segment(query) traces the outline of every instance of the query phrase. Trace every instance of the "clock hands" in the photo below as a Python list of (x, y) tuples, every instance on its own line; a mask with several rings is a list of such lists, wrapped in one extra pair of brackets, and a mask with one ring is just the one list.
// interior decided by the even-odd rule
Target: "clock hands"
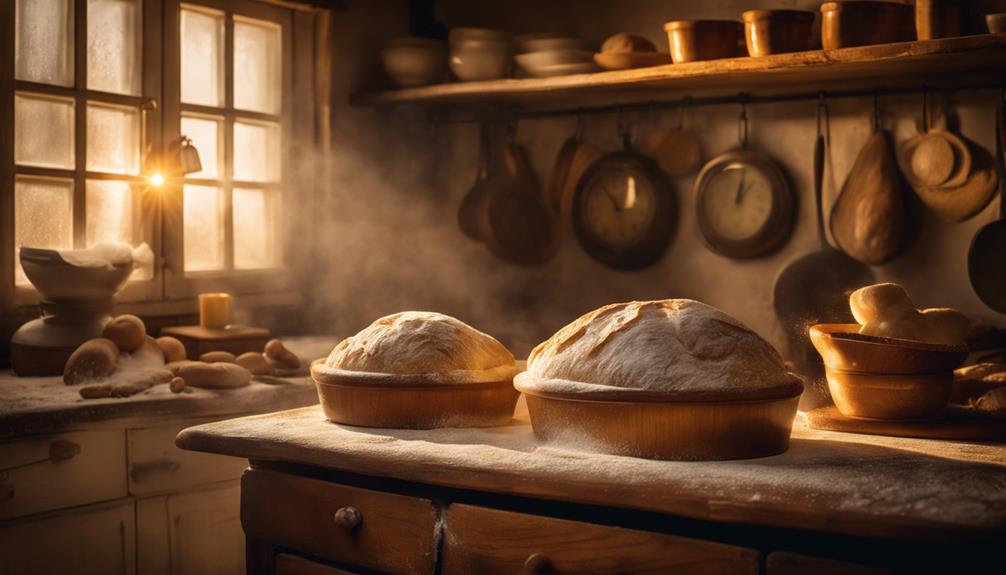
[(741, 176), (735, 197), (735, 205), (740, 205), (742, 201), (743, 194), (746, 190), (744, 185), (745, 183), (746, 170), (741, 169)]

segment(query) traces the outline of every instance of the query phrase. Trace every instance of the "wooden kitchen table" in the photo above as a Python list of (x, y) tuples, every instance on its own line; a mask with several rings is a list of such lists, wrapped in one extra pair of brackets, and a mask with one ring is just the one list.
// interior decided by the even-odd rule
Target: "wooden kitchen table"
[(810, 430), (798, 418), (789, 452), (774, 457), (726, 462), (669, 462), (596, 454), (585, 450), (538, 444), (521, 409), (509, 426), (490, 429), (420, 431), (355, 428), (326, 422), (318, 406), (197, 426), (183, 431), (176, 440), (181, 448), (248, 458), (252, 465), (242, 478), (242, 522), (247, 538), (249, 573), (289, 575), (387, 572), (412, 574), (579, 573), (706, 573), (829, 574), (1006, 572), (1002, 549), (1006, 528), (1006, 446), (867, 436)]

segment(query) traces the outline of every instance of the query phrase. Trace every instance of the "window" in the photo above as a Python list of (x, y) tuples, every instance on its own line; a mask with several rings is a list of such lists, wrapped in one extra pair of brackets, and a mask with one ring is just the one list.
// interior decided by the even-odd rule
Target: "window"
[[(16, 303), (32, 303), (37, 297), (16, 261), (17, 247), (83, 248), (108, 241), (147, 242), (157, 255), (157, 265), (136, 272), (118, 299), (128, 301), (185, 298), (210, 288), (240, 292), (274, 292), (288, 288), (276, 269), (284, 267), (282, 223), (291, 171), (287, 151), (292, 144), (313, 145), (314, 101), (310, 88), (297, 90), (302, 103), (295, 112), (291, 102), (297, 72), (291, 64), (295, 47), (308, 66), (298, 66), (301, 75), (312, 69), (316, 15), (249, 0), (1, 0), (0, 19), (12, 34), (0, 29), (0, 247), (0, 294), (13, 293)], [(201, 171), (184, 174), (176, 169), (183, 135), (200, 151)], [(149, 176), (162, 172), (167, 180), (163, 187), (151, 186)], [(310, 87), (313, 78), (307, 75), (302, 84)]]

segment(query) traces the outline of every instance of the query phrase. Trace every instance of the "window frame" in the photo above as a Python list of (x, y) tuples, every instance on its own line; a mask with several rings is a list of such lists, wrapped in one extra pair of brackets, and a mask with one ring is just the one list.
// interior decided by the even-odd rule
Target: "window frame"
[[(165, 188), (164, 203), (164, 291), (167, 298), (183, 298), (209, 291), (227, 291), (237, 294), (265, 294), (289, 291), (294, 286), (289, 273), (277, 273), (288, 269), (291, 262), (286, 223), (290, 221), (291, 198), (292, 164), (290, 150), (294, 141), (293, 73), (294, 59), (294, 11), (288, 8), (245, 0), (164, 0), (164, 21), (165, 45), (172, 48), (164, 51), (163, 150), (178, 145), (181, 135), (180, 124), (183, 113), (221, 118), (224, 173), (213, 179), (196, 179), (174, 180)], [(233, 54), (235, 17), (274, 22), (281, 28), (281, 107), (278, 115), (234, 109)], [(182, 5), (224, 14), (224, 108), (181, 103), (180, 17)], [(275, 267), (266, 269), (232, 270), (233, 247), (232, 190), (236, 188), (271, 189), (280, 194), (277, 233), (282, 242)], [(224, 189), (224, 257), (228, 269), (185, 272), (184, 265), (183, 183), (220, 186)], [(241, 119), (279, 123), (281, 145), (280, 182), (260, 183), (237, 182), (232, 177), (234, 160), (233, 123)]]
[[(127, 181), (134, 185), (147, 186), (144, 168), (147, 158), (160, 156), (161, 114), (156, 105), (162, 91), (160, 65), (162, 47), (159, 18), (162, 0), (140, 0), (140, 52), (141, 78), (139, 95), (126, 95), (87, 89), (87, 0), (72, 0), (74, 13), (74, 49), (73, 82), (71, 86), (60, 86), (15, 79), (15, 0), (3, 0), (0, 6), (0, 21), (7, 22), (6, 39), (0, 49), (0, 127), (0, 150), (4, 151), (0, 163), (0, 231), (0, 283), (4, 309), (37, 304), (40, 299), (36, 289), (29, 285), (14, 285), (14, 188), (17, 175), (73, 180), (73, 244), (75, 248), (84, 247), (86, 239), (86, 180)], [(74, 100), (74, 168), (66, 169), (14, 165), (14, 99), (17, 91)], [(87, 171), (87, 106), (88, 102), (130, 107), (140, 111), (140, 175), (130, 175)], [(140, 239), (148, 244), (155, 254), (160, 253), (159, 203), (156, 189), (143, 188), (137, 203), (142, 233)], [(117, 300), (125, 302), (157, 301), (163, 298), (163, 286), (156, 259), (151, 278), (131, 281), (118, 293)]]

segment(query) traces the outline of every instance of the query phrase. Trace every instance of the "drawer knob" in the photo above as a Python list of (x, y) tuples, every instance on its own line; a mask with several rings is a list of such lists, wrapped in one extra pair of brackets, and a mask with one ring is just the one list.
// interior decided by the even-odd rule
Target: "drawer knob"
[(532, 553), (526, 560), (524, 566), (527, 573), (538, 575), (549, 573), (551, 570), (551, 562), (548, 556), (541, 553)]
[(348, 506), (337, 509), (334, 515), (334, 519), (336, 524), (348, 530), (356, 529), (362, 522), (362, 513), (354, 507)]

